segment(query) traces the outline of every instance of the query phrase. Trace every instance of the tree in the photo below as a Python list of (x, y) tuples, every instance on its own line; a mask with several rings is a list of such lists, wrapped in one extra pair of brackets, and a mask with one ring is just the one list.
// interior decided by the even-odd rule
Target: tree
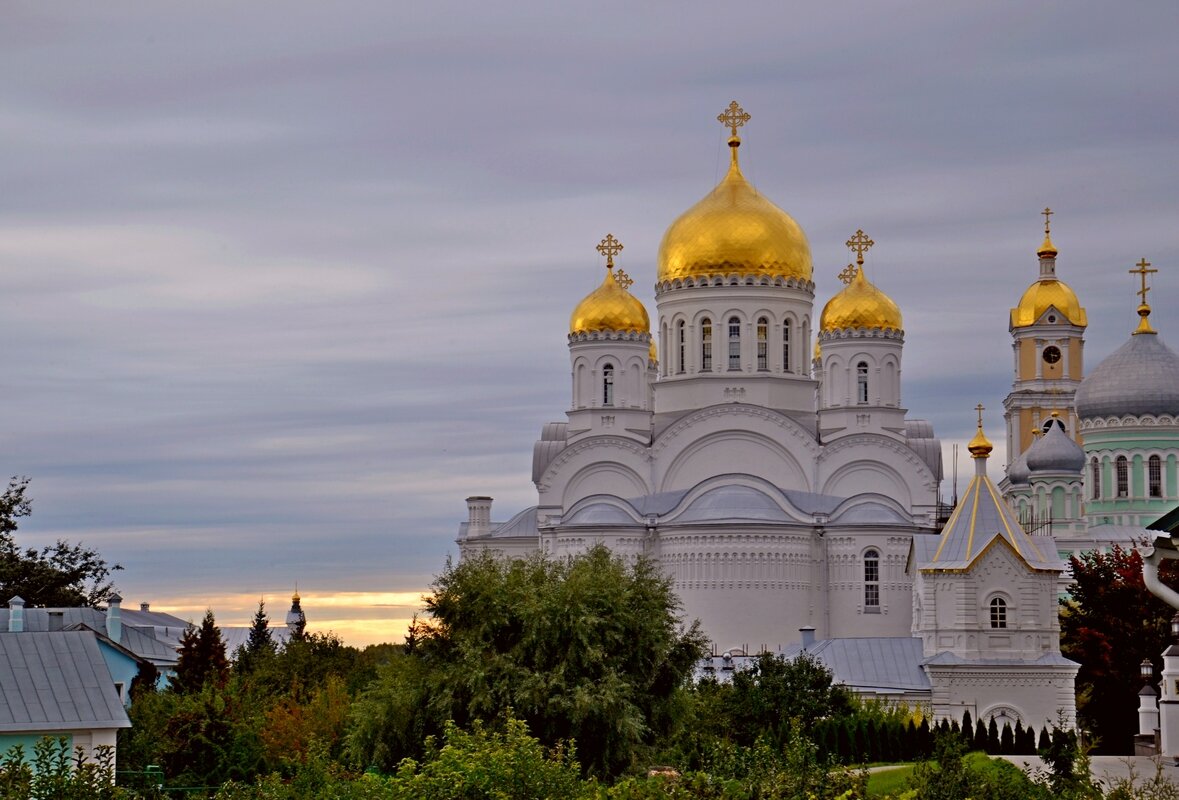
[(191, 693), (200, 692), (207, 682), (218, 686), (223, 685), (227, 677), (229, 668), (225, 645), (210, 608), (206, 613), (199, 628), (190, 625), (181, 639), (175, 675), (170, 686), (180, 693)]
[[(408, 663), (387, 669), (358, 702), (350, 750), (362, 764), (390, 768), (402, 757), (417, 754), (399, 749), (418, 732), (435, 733), (448, 718), (464, 728), (479, 719), (488, 723), (506, 720), (510, 710), (546, 748), (573, 739), (582, 768), (596, 776), (614, 776), (630, 765), (638, 752), (674, 727), (678, 694), (704, 650), (704, 639), (696, 623), (682, 630), (677, 614), (679, 606), (667, 578), (646, 558), (625, 562), (600, 546), (567, 560), (549, 560), (539, 553), (526, 559), (506, 560), (485, 552), (448, 566), (435, 580), (425, 606), (431, 619), (418, 626), (413, 654), (404, 657)], [(401, 731), (383, 731), (373, 726), (372, 719), (401, 727)], [(384, 713), (379, 708), (385, 703), (395, 706)]]
[(248, 638), (245, 644), (240, 647), (236, 655), (235, 665), (239, 672), (248, 673), (252, 671), (259, 660), (276, 652), (276, 646), (271, 636), (268, 619), (264, 607), (264, 600), (260, 599), (258, 608), (252, 622)]
[[(1159, 666), (1162, 651), (1169, 645), (1169, 620), (1176, 611), (1148, 591), (1143, 583), (1141, 554), (1115, 546), (1109, 554), (1092, 551), (1070, 559), (1073, 582), (1069, 587), (1070, 597), (1061, 600), (1061, 653), (1081, 664), (1076, 683), (1078, 694), (1078, 714), (1083, 725), (1097, 737), (1096, 753), (1129, 753), (1137, 726), (1137, 692), (1142, 685), (1138, 669), (1143, 658)], [(1179, 563), (1164, 560), (1159, 576), (1169, 585), (1179, 584)]]
[(14, 596), (20, 596), (28, 607), (49, 607), (100, 606), (115, 590), (109, 577), (112, 572), (123, 568), (117, 564), (109, 565), (95, 550), (60, 540), (39, 550), (32, 548), (20, 549), (12, 534), (18, 529), (18, 519), (31, 514), (31, 498), (27, 497), (28, 479), (13, 477), (0, 498), (0, 602), (5, 602)]
[(832, 673), (811, 654), (805, 652), (792, 659), (763, 652), (748, 669), (735, 670), (731, 682), (731, 690), (726, 693), (726, 709), (732, 731), (730, 737), (740, 744), (748, 746), (767, 733), (779, 747), (785, 744), (789, 730), (780, 724), (784, 717), (798, 719), (804, 732), (809, 733), (815, 724), (824, 718), (849, 714), (852, 709), (851, 694), (845, 687), (834, 685)]

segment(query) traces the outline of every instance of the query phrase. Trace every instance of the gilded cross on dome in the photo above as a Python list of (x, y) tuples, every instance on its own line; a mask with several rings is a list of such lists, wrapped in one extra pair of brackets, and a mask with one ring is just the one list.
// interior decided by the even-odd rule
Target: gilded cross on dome
[(1041, 213), (1045, 218), (1045, 236), (1049, 235), (1050, 231), (1050, 216), (1055, 213), (1047, 206)]
[(633, 285), (634, 281), (627, 273), (620, 269), (615, 272), (615, 280), (620, 287), (625, 290), (629, 290), (630, 286)]
[(982, 425), (982, 414), (985, 409), (983, 405), (980, 402), (975, 408), (978, 415), (978, 427), (981, 431)]
[(612, 270), (614, 265), (613, 257), (623, 250), (623, 245), (610, 234), (607, 235), (596, 248), (600, 254), (606, 256), (607, 260), (607, 268)]
[(737, 137), (737, 129), (742, 126), (752, 118), (734, 99), (729, 105), (725, 111), (718, 115), (717, 120), (730, 129), (732, 137)]
[(846, 285), (849, 285), (855, 278), (858, 272), (856, 265), (849, 263), (838, 275), (839, 279)]
[(1150, 290), (1146, 283), (1148, 274), (1158, 273), (1158, 269), (1151, 269), (1151, 263), (1142, 258), (1136, 265), (1137, 269), (1130, 269), (1128, 273), (1140, 275), (1141, 281), (1141, 289), (1136, 293), (1140, 295), (1142, 304), (1147, 305), (1147, 294)]
[(858, 229), (855, 234), (845, 243), (851, 250), (856, 253), (857, 258), (856, 260), (857, 266), (862, 266), (864, 261), (863, 254), (869, 250), (874, 245), (874, 241), (865, 235), (862, 229)]

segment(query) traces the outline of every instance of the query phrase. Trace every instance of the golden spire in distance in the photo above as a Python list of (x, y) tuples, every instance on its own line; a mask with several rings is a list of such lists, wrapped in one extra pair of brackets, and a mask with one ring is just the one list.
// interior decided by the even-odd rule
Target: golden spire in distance
[(1044, 239), (1036, 254), (1043, 258), (1049, 257), (1054, 258), (1058, 253), (1050, 237), (1050, 216), (1055, 213), (1048, 206), (1040, 213), (1045, 217), (1044, 230)]
[(607, 269), (612, 270), (614, 266), (614, 256), (623, 250), (623, 245), (609, 233), (596, 247), (599, 253), (607, 257)]
[(862, 267), (864, 260), (863, 255), (874, 245), (874, 241), (865, 235), (862, 229), (858, 229), (854, 235), (845, 243), (852, 251), (856, 253), (856, 260), (857, 268)]
[(981, 403), (976, 406), (976, 410), (978, 415), (977, 431), (974, 437), (968, 444), (968, 449), (973, 459), (987, 458), (993, 449), (991, 442), (987, 439), (983, 431), (982, 422), (982, 412), (985, 410)]
[(1147, 302), (1147, 294), (1151, 288), (1147, 286), (1147, 275), (1159, 272), (1157, 269), (1151, 269), (1151, 264), (1144, 257), (1136, 265), (1137, 269), (1130, 269), (1128, 273), (1140, 275), (1141, 287), (1136, 293), (1140, 296), (1141, 300), (1137, 310), (1140, 320), (1138, 327), (1133, 334), (1149, 334), (1156, 333), (1149, 323), (1149, 317), (1151, 309)]

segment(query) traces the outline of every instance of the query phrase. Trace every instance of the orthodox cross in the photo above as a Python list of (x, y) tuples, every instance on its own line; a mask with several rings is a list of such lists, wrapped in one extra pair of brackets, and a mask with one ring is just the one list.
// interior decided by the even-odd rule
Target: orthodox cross
[(869, 250), (874, 245), (874, 241), (865, 235), (862, 229), (858, 229), (856, 233), (845, 243), (851, 250), (856, 253), (857, 258), (856, 260), (857, 266), (863, 266), (863, 254)]
[(850, 284), (855, 278), (858, 271), (856, 265), (848, 263), (850, 264), (838, 274), (839, 279), (846, 285)]
[(629, 275), (620, 269), (615, 274), (615, 280), (622, 289), (629, 290), (630, 286), (633, 285), (634, 281)]
[(1141, 281), (1141, 289), (1136, 293), (1140, 295), (1142, 304), (1146, 306), (1146, 296), (1150, 289), (1146, 283), (1148, 274), (1158, 273), (1158, 269), (1150, 269), (1151, 264), (1143, 258), (1135, 265), (1139, 268), (1129, 270), (1129, 274), (1136, 274), (1140, 275)]
[(742, 109), (735, 100), (729, 104), (728, 108), (717, 117), (717, 120), (730, 129), (733, 137), (737, 137), (737, 129), (742, 126), (751, 119), (751, 116)]
[(614, 265), (613, 257), (623, 250), (623, 245), (610, 234), (607, 235), (596, 248), (600, 254), (606, 256), (607, 260), (607, 268), (612, 270)]
[(1050, 221), (1049, 217), (1055, 213), (1047, 206), (1041, 213), (1045, 218), (1045, 235), (1047, 236), (1050, 231)]
[(978, 415), (978, 427), (981, 431), (982, 427), (982, 413), (985, 409), (983, 405), (980, 403), (976, 406), (976, 410)]

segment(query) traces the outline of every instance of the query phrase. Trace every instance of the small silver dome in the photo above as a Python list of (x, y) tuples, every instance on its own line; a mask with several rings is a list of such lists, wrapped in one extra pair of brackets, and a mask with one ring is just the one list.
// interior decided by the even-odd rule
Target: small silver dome
[(1131, 336), (1129, 341), (1101, 362), (1081, 383), (1076, 393), (1075, 403), (1078, 416), (1085, 419), (1107, 417), (1171, 414), (1179, 414), (1179, 356), (1169, 349), (1156, 333), (1144, 333)]
[(1013, 486), (1021, 486), (1029, 484), (1030, 471), (1027, 464), (1027, 453), (1026, 451), (1012, 462), (1007, 470), (1007, 476), (1009, 483)]
[(1062, 425), (1052, 424), (1044, 435), (1037, 439), (1024, 455), (1026, 466), (1031, 474), (1050, 472), (1056, 473), (1063, 472), (1080, 474), (1085, 464), (1085, 455), (1083, 450), (1064, 430)]

